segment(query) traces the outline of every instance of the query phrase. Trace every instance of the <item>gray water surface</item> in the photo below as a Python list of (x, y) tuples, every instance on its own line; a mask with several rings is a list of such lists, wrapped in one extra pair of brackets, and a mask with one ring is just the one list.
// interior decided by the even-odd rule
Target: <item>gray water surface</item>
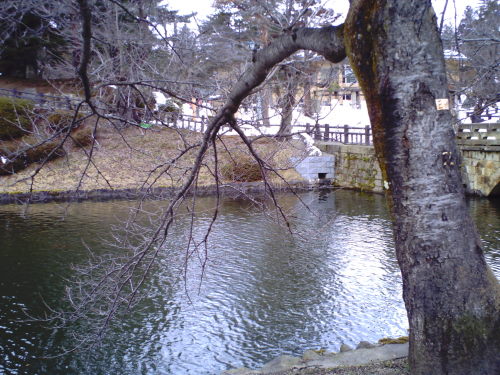
[[(296, 197), (284, 195), (279, 198), (289, 216), (295, 235), (291, 237), (272, 215), (266, 215), (246, 200), (224, 199), (209, 245), (207, 263), (202, 267), (204, 253), (192, 259), (184, 279), (184, 258), (189, 216), (177, 220), (173, 237), (161, 254), (154, 272), (147, 282), (147, 296), (135, 310), (114, 321), (102, 344), (89, 352), (78, 351), (59, 356), (64, 348), (74, 347), (79, 341), (63, 329), (56, 330), (39, 323), (19, 322), (29, 314), (40, 315), (47, 309), (44, 303), (54, 307), (63, 306), (66, 280), (74, 275), (72, 265), (83, 265), (88, 257), (87, 247), (99, 254), (107, 254), (111, 251), (105, 240), (111, 240), (112, 227), (121, 225), (136, 202), (121, 201), (76, 203), (68, 206), (53, 203), (30, 206), (27, 212), (14, 205), (0, 206), (0, 373), (13, 374), (216, 374), (230, 367), (256, 367), (281, 354), (299, 355), (307, 349), (325, 348), (337, 351), (341, 343), (353, 345), (362, 340), (377, 341), (380, 337), (407, 335), (407, 319), (401, 295), (401, 278), (395, 257), (390, 221), (383, 196), (344, 191), (301, 194), (313, 212), (303, 209)], [(472, 200), (469, 204), (485, 246), (486, 256), (496, 275), (500, 277), (500, 201)], [(214, 198), (202, 198), (198, 203), (195, 236), (200, 237), (209, 224), (215, 202)], [(146, 208), (161, 206), (164, 202), (147, 202)]]

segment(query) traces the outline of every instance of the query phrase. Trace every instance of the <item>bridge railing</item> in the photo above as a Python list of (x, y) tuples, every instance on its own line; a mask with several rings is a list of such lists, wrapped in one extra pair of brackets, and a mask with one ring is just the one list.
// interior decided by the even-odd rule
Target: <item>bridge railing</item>
[(475, 123), (473, 124), (460, 124), (457, 133), (457, 143), (459, 146), (470, 147), (482, 147), (500, 149), (500, 123)]

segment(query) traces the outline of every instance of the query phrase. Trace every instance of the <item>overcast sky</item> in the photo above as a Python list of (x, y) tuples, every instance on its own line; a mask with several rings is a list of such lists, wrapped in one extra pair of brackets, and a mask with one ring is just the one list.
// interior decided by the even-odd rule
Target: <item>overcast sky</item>
[[(171, 10), (179, 10), (181, 14), (187, 14), (193, 12), (197, 12), (197, 17), (199, 21), (212, 12), (211, 6), (214, 0), (165, 0), (164, 3), (168, 3)], [(445, 17), (446, 23), (453, 23), (455, 16), (455, 5), (456, 7), (457, 22), (459, 22), (466, 6), (477, 7), (481, 0), (449, 0)], [(348, 7), (348, 0), (323, 0), (326, 6), (334, 9), (339, 12), (346, 12)], [(434, 8), (440, 20), (441, 15), (446, 0), (433, 0)]]

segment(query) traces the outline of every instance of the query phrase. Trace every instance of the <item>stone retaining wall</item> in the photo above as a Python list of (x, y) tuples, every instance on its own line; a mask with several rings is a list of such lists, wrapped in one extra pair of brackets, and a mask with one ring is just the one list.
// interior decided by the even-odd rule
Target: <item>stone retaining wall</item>
[(462, 152), (462, 175), (467, 193), (484, 196), (493, 195), (500, 195), (500, 153), (498, 152), (477, 150), (468, 150), (464, 149)]
[[(335, 176), (333, 182), (337, 186), (381, 193), (384, 189), (380, 170), (373, 146), (349, 145), (318, 141), (314, 144), (323, 152), (334, 155), (335, 159)], [(462, 176), (467, 193), (482, 196), (500, 196), (500, 152), (495, 150), (485, 150), (478, 147), (461, 146), (462, 164)]]
[(322, 151), (335, 156), (335, 176), (333, 182), (337, 186), (362, 190), (362, 191), (381, 192), (384, 190), (381, 172), (378, 163), (373, 146), (335, 144), (323, 142), (316, 142), (315, 145)]
[(332, 180), (335, 175), (335, 171), (334, 167), (335, 163), (335, 156), (331, 155), (324, 155), (322, 156), (309, 156), (303, 159), (296, 158), (292, 158), (292, 162), (295, 164), (295, 168), (298, 173), (304, 178), (309, 181), (314, 181), (318, 179), (328, 179)]
[[(114, 199), (143, 199), (146, 197), (149, 199), (170, 199), (176, 192), (175, 188), (163, 187), (157, 187), (152, 189), (103, 189), (71, 191), (38, 191), (30, 193), (0, 193), (0, 204), (18, 204), (35, 203), (64, 202), (83, 201), (87, 200), (102, 201)], [(266, 192), (267, 186), (261, 181), (257, 182), (225, 183), (217, 188), (216, 185), (198, 186), (196, 192), (197, 196), (212, 195), (218, 193), (227, 197), (234, 197), (245, 196), (248, 194), (257, 194)], [(290, 180), (285, 184), (273, 184), (274, 191), (287, 191), (290, 187), (299, 191), (307, 191), (317, 189), (318, 186), (302, 180)], [(192, 191), (188, 190), (186, 194), (191, 195)]]

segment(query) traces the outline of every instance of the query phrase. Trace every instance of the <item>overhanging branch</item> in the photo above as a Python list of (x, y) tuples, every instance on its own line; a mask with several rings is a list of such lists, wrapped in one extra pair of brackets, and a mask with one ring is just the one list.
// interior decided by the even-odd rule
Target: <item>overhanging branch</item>
[(233, 116), (237, 110), (242, 101), (250, 94), (252, 90), (263, 82), (271, 68), (299, 50), (309, 50), (317, 53), (323, 56), (328, 60), (332, 62), (341, 62), (346, 56), (343, 38), (343, 25), (339, 26), (329, 26), (321, 28), (302, 28), (294, 30), (273, 40), (269, 45), (256, 53), (254, 64), (246, 71), (232, 90), (222, 110), (224, 114)]

